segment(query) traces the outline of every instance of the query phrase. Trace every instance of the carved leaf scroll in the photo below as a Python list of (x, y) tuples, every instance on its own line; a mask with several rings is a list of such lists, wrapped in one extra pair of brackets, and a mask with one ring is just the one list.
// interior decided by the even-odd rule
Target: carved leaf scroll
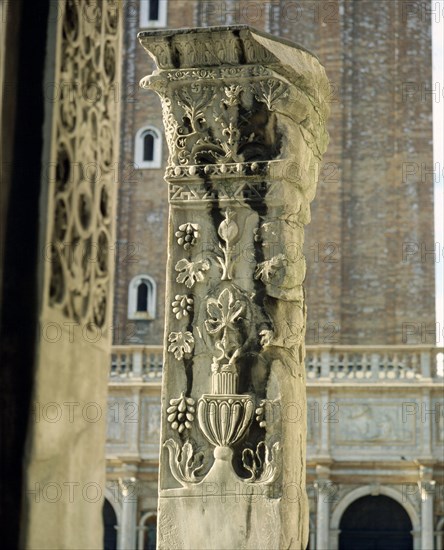
[(200, 480), (196, 476), (200, 470), (204, 467), (203, 461), (204, 457), (204, 453), (202, 452), (195, 453), (192, 443), (188, 440), (181, 447), (174, 439), (169, 439), (163, 444), (169, 450), (169, 464), (171, 472), (175, 479), (184, 486), (188, 483), (194, 483)]

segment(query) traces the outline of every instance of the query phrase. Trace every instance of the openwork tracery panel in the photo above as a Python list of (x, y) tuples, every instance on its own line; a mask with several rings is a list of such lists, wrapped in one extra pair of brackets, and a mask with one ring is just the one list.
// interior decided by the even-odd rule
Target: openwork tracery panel
[(46, 251), (47, 258), (50, 262), (50, 274), (47, 295), (47, 305), (60, 311), (63, 316), (78, 323), (95, 325), (102, 328), (107, 317), (109, 304), (112, 231), (111, 232), (113, 196), (116, 183), (117, 117), (116, 93), (119, 58), (118, 33), (119, 3), (112, 0), (85, 2), (70, 0), (60, 4), (59, 46), (54, 83), (54, 96), (55, 102), (53, 126), (52, 159), (49, 170), (53, 210)]

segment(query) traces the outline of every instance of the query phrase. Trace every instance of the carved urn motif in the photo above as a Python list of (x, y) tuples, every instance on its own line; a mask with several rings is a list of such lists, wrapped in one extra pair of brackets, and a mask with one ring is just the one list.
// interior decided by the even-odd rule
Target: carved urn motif
[(205, 394), (199, 399), (197, 413), (200, 428), (210, 443), (217, 447), (230, 447), (240, 440), (246, 433), (254, 416), (254, 403), (252, 398), (248, 395), (226, 395), (222, 396)]

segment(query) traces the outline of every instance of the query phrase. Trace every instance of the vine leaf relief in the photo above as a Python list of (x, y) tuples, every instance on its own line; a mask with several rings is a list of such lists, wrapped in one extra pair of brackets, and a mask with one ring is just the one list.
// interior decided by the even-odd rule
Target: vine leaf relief
[(262, 282), (266, 284), (271, 282), (271, 280), (276, 274), (278, 270), (283, 268), (288, 265), (288, 260), (284, 254), (279, 254), (269, 260), (259, 263), (256, 268), (254, 276), (255, 279), (261, 279)]
[(204, 280), (204, 276), (203, 272), (210, 270), (210, 264), (208, 260), (201, 260), (194, 262), (189, 261), (185, 259), (181, 259), (176, 263), (175, 268), (176, 271), (180, 272), (175, 280), (180, 283), (184, 283), (188, 288), (192, 288), (196, 282), (201, 282)]
[(184, 355), (192, 353), (194, 346), (194, 338), (191, 332), (188, 331), (184, 332), (171, 332), (168, 337), (169, 344), (168, 351), (173, 353), (176, 359), (179, 360), (183, 359)]
[(186, 397), (183, 391), (179, 398), (172, 399), (169, 401), (170, 405), (167, 409), (167, 420), (170, 424), (172, 429), (177, 431), (181, 434), (187, 429), (191, 429), (194, 418), (195, 410), (195, 401), (190, 397)]
[(235, 324), (243, 310), (243, 305), (240, 300), (235, 300), (232, 293), (229, 289), (224, 289), (217, 299), (213, 298), (209, 298), (207, 302), (207, 311), (210, 318), (205, 321), (205, 327), (209, 334), (216, 334), (223, 330), (225, 334), (230, 329), (236, 330)]
[(250, 472), (251, 476), (246, 480), (249, 482), (253, 482), (261, 484), (268, 484), (274, 482), (277, 478), (280, 472), (281, 448), (279, 442), (275, 442), (271, 449), (263, 440), (257, 444), (256, 451), (248, 448), (244, 449), (242, 453), (242, 463), (245, 469)]
[(177, 481), (183, 485), (187, 483), (194, 483), (200, 480), (195, 476), (203, 467), (204, 453), (202, 452), (195, 453), (192, 443), (188, 440), (184, 443), (182, 447), (173, 439), (168, 439), (163, 445), (169, 450), (169, 464), (172, 475)]

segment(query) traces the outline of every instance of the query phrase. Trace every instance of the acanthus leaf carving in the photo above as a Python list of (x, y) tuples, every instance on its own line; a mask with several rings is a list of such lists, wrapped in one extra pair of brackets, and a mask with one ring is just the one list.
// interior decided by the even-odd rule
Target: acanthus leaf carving
[(265, 103), (269, 111), (274, 111), (276, 102), (287, 97), (288, 95), (288, 86), (280, 80), (274, 79), (266, 79), (252, 85), (252, 91), (257, 101)]
[(242, 450), (242, 463), (244, 468), (251, 474), (247, 481), (259, 484), (271, 484), (277, 479), (280, 473), (281, 453), (281, 447), (279, 442), (275, 442), (271, 448), (263, 441), (258, 443), (255, 451), (249, 448)]
[(164, 446), (169, 450), (169, 464), (172, 475), (178, 482), (185, 486), (189, 483), (195, 483), (199, 481), (197, 474), (201, 471), (204, 466), (204, 452), (195, 452), (192, 442), (188, 440), (181, 446), (173, 439), (171, 438), (164, 442)]

